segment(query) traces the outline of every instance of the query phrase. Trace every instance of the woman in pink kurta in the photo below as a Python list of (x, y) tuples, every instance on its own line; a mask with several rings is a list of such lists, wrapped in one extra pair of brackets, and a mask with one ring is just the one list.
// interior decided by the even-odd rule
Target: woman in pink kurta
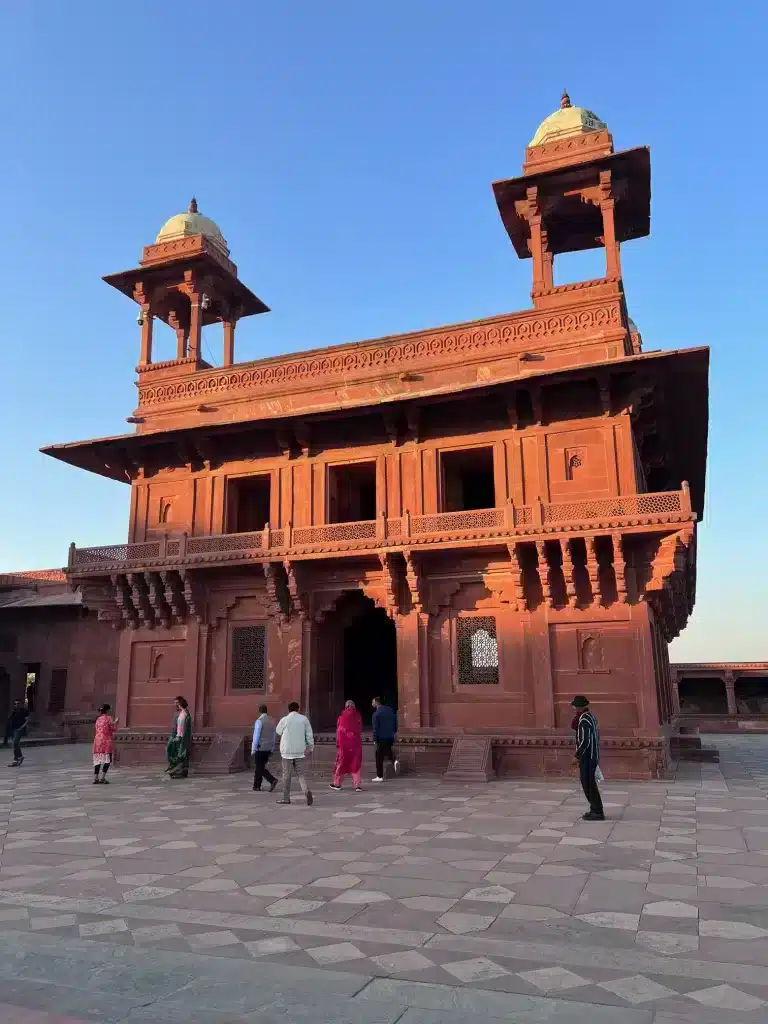
[(110, 714), (111, 708), (109, 704), (105, 704), (99, 710), (99, 715), (95, 724), (95, 735), (93, 745), (94, 784), (108, 784), (107, 773), (111, 763), (114, 752), (114, 735), (119, 720), (112, 718)]
[(355, 790), (359, 791), (361, 787), (362, 747), (362, 719), (353, 701), (347, 701), (344, 710), (337, 721), (337, 755), (334, 767), (334, 774), (331, 788), (335, 790), (341, 790), (343, 779), (347, 774), (351, 774)]

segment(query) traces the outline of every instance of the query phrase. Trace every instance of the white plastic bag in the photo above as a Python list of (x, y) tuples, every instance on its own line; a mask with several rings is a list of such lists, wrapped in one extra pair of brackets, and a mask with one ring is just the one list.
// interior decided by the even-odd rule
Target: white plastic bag
[(604, 775), (599, 765), (596, 766), (594, 778), (597, 783), (604, 783), (605, 779)]

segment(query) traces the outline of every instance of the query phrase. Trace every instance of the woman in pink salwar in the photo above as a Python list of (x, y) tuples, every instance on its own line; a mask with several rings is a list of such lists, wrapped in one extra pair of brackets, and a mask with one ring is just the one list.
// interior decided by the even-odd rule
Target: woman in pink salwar
[(99, 715), (95, 724), (95, 735), (93, 745), (94, 784), (108, 784), (107, 773), (112, 761), (114, 750), (114, 736), (118, 723), (118, 719), (113, 719), (110, 714), (111, 708), (109, 704), (103, 704), (99, 710)]
[(337, 753), (334, 769), (333, 781), (330, 788), (334, 790), (341, 790), (343, 779), (347, 774), (351, 774), (355, 791), (361, 791), (362, 745), (362, 719), (353, 701), (347, 701), (344, 710), (337, 720)]

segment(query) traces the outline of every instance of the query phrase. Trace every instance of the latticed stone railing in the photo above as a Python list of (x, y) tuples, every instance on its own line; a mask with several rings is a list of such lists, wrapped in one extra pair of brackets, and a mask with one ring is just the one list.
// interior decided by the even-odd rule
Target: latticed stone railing
[(151, 564), (210, 564), (293, 555), (416, 546), (444, 541), (474, 541), (550, 533), (677, 522), (692, 518), (689, 488), (684, 483), (682, 491), (639, 494), (622, 497), (548, 504), (539, 501), (531, 505), (520, 506), (510, 503), (500, 508), (403, 516), (365, 521), (272, 529), (268, 526), (260, 531), (195, 537), (168, 534), (154, 540), (137, 543), (87, 548), (70, 547), (68, 571), (74, 575)]

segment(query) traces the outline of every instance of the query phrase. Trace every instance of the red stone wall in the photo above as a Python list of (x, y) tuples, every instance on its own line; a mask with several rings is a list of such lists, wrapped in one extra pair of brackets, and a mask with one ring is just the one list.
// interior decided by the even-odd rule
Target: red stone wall
[(207, 470), (192, 471), (188, 468), (165, 468), (133, 483), (129, 537), (134, 543), (153, 537), (159, 532), (187, 532), (196, 536), (227, 532), (229, 482), (245, 475), (269, 475), (271, 483), (270, 525), (272, 529), (324, 524), (327, 516), (329, 467), (364, 461), (376, 463), (377, 509), (391, 517), (434, 513), (444, 508), (441, 454), (476, 448), (492, 449), (497, 507), (511, 501), (519, 505), (536, 502), (576, 502), (638, 492), (639, 482), (629, 417), (622, 414), (610, 417), (601, 414), (596, 384), (587, 395), (568, 400), (564, 390), (561, 409), (550, 408), (551, 423), (515, 430), (505, 424), (500, 410), (491, 405), (483, 423), (468, 424), (466, 432), (434, 428), (434, 436), (395, 447), (387, 440), (380, 422), (369, 418), (361, 423), (358, 447), (341, 446), (340, 439), (319, 437), (306, 456), (289, 459), (283, 454), (266, 451)]
[[(48, 714), (52, 670), (67, 670), (65, 712), (87, 712), (105, 702), (115, 704), (117, 689), (117, 672), (119, 635), (106, 624), (98, 621), (94, 613), (87, 613), (77, 607), (70, 609), (45, 608), (0, 612), (0, 633), (15, 637), (15, 652), (0, 652), (0, 669), (4, 669), (10, 678), (10, 691), (7, 695), (8, 702), (24, 696), (25, 664), (40, 663), (40, 672), (34, 718), (44, 722)], [(5, 694), (0, 694), (0, 700), (5, 704)], [(6, 709), (0, 706), (0, 718)]]

